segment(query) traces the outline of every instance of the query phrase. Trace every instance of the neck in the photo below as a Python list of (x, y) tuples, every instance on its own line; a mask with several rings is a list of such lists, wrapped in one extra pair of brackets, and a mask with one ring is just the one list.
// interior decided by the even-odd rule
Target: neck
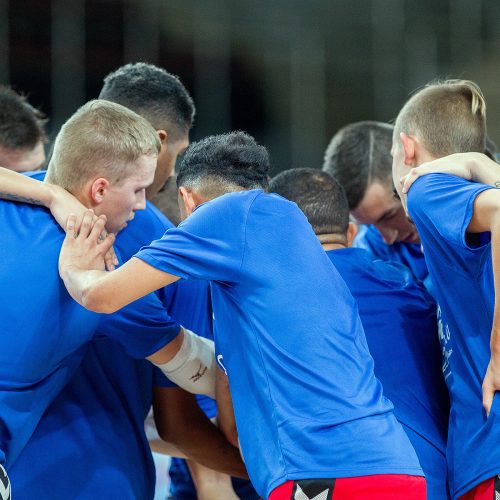
[(437, 159), (437, 157), (431, 154), (424, 148), (420, 148), (416, 155), (415, 162), (417, 166), (418, 166), (424, 163), (432, 161)]
[(321, 234), (317, 236), (322, 246), (325, 251), (340, 249), (348, 247), (347, 238), (345, 235), (333, 234)]

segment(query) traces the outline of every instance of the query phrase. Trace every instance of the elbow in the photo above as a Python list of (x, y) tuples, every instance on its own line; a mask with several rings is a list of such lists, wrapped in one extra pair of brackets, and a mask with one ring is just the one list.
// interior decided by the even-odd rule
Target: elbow
[(110, 314), (115, 312), (119, 309), (114, 306), (110, 300), (103, 294), (98, 285), (91, 285), (83, 288), (81, 295), (81, 304), (87, 309), (94, 312), (99, 313)]

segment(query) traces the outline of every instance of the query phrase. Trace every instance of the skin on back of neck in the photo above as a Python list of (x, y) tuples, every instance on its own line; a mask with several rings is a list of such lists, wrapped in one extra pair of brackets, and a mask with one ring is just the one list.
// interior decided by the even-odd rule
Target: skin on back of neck
[(329, 234), (321, 234), (317, 236), (322, 246), (325, 251), (340, 249), (348, 247), (347, 235), (335, 234), (331, 233)]

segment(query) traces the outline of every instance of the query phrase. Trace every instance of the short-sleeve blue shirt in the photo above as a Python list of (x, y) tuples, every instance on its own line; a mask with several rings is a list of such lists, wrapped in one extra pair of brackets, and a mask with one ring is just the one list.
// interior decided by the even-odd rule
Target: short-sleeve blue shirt
[(33, 206), (0, 201), (0, 291), (2, 344), (0, 350), (0, 462), (5, 463), (7, 470), (22, 450), (46, 408), (71, 376), (83, 356), (86, 343), (92, 338), (100, 320), (99, 315), (85, 310), (70, 297), (58, 273), (58, 257), (64, 234), (47, 210)]
[(482, 383), (490, 357), (490, 341), (494, 304), (494, 290), (489, 232), (478, 235), (467, 235), (467, 228), (473, 214), (474, 203), (478, 195), (491, 187), (466, 181), (457, 177), (443, 174), (430, 174), (416, 180), (408, 195), (408, 211), (417, 227), (424, 249), (425, 256), (442, 314), (441, 340), (445, 354), (445, 376), (451, 399), (451, 410), (447, 456), (449, 471), (450, 488), (454, 497), (459, 497), (484, 480), (500, 473), (500, 395), (495, 395), (489, 418), (485, 415), (482, 405)]
[(427, 493), (429, 500), (443, 500), (447, 498), (446, 448), (449, 410), (449, 398), (442, 371), (442, 357), (439, 343), (435, 303), (421, 283), (414, 278), (407, 267), (397, 263), (391, 263), (373, 259), (367, 251), (357, 248), (346, 248), (326, 252), (357, 301), (370, 352), (375, 362), (375, 374), (383, 386), (385, 395), (393, 402), (395, 415), (407, 433), (416, 451), (427, 481)]
[[(95, 315), (68, 300), (96, 321), (92, 322), (76, 317), (86, 329), (88, 342), (85, 354), (67, 356), (73, 371), (66, 370), (64, 380), (53, 393), (40, 395), (45, 409), (55, 399), (44, 413), (32, 414), (27, 426), (26, 420), (20, 421), (32, 435), (22, 451), (9, 467), (13, 493), (18, 499), (45, 498), (64, 500), (68, 498), (93, 498), (97, 495), (108, 498), (118, 495), (123, 499), (152, 498), (154, 494), (155, 473), (149, 446), (144, 433), (144, 419), (151, 405), (153, 386), (173, 386), (156, 368), (143, 358), (164, 345), (178, 333), (179, 326), (169, 318), (161, 301), (154, 295), (150, 295), (111, 315)], [(57, 260), (63, 235), (49, 214), (45, 212), (45, 218), (38, 221), (38, 231), (50, 226), (49, 234), (56, 232), (59, 236), (56, 244), (50, 246), (50, 254), (56, 266), (50, 270), (58, 280)], [(136, 225), (126, 229), (131, 232), (155, 226), (140, 223), (157, 219), (139, 211)], [(166, 225), (152, 235), (144, 233), (143, 244), (163, 234)], [(40, 323), (39, 338), (47, 340), (46, 324)], [(129, 255), (141, 247), (140, 243), (131, 251), (117, 241), (117, 250), (124, 249)], [(32, 210), (35, 208), (19, 205), (16, 210)], [(59, 395), (55, 396), (67, 380), (70, 380)], [(56, 352), (60, 350), (60, 345), (51, 348)], [(42, 233), (47, 245), (50, 240)], [(71, 322), (67, 328), (75, 328)], [(121, 340), (121, 345), (112, 338)]]
[[(177, 228), (168, 230), (163, 238), (142, 249), (136, 256), (154, 267), (182, 278), (210, 279), (214, 322), (214, 334), (219, 356), (228, 374), (242, 452), (253, 484), (260, 496), (267, 496), (276, 487), (290, 479), (328, 477), (344, 477), (385, 473), (422, 474), (414, 451), (392, 412), (392, 404), (383, 396), (381, 386), (373, 374), (373, 361), (369, 354), (355, 301), (323, 250), (306, 219), (297, 206), (276, 195), (268, 195), (258, 189), (224, 195), (198, 207), (194, 213)], [(335, 303), (335, 314), (325, 314)]]

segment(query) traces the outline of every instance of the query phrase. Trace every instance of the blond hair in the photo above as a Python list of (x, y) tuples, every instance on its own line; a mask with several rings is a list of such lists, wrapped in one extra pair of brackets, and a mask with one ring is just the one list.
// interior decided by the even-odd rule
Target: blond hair
[(401, 132), (418, 137), (430, 153), (437, 157), (459, 152), (485, 151), (486, 131), (486, 105), (484, 97), (478, 85), (471, 81), (465, 80), (447, 80), (442, 82), (431, 83), (413, 95), (406, 103), (397, 117), (394, 130), (394, 143), (397, 144)]
[(134, 163), (143, 155), (157, 155), (162, 147), (155, 129), (143, 118), (134, 112), (118, 104), (103, 100), (95, 100), (87, 103), (76, 111), (62, 127), (55, 141), (53, 153), (47, 172), (47, 180), (61, 186), (73, 193), (81, 188), (90, 179), (103, 176), (113, 182), (118, 182), (127, 176)]

